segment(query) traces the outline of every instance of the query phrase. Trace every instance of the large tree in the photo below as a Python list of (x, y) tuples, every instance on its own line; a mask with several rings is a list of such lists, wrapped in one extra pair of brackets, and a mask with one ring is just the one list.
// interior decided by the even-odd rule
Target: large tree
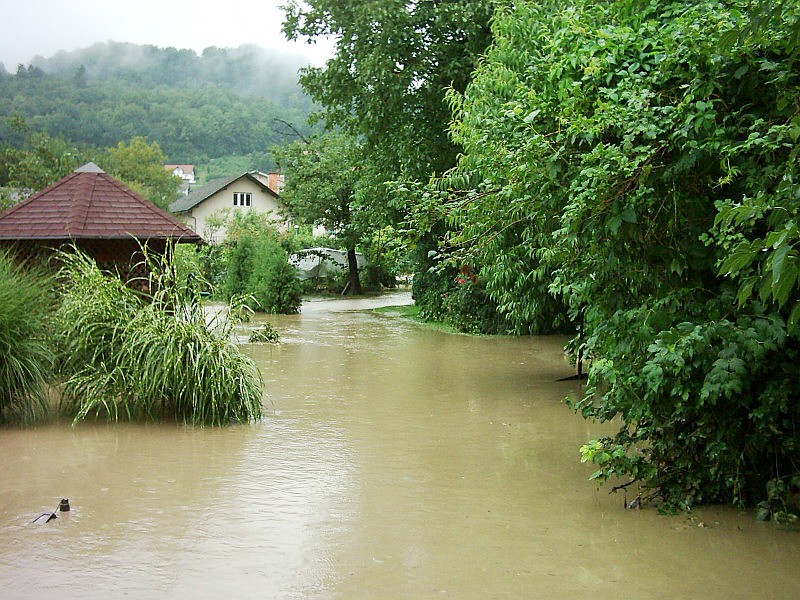
[[(490, 22), (495, 6), (509, 4), (503, 0), (408, 1), (404, 0), (291, 0), (287, 3), (284, 31), (290, 39), (332, 37), (336, 44), (336, 54), (322, 67), (301, 70), (301, 85), (322, 108), (320, 115), (329, 127), (337, 127), (363, 140), (364, 151), (359, 168), (361, 189), (369, 190), (372, 212), (378, 211), (384, 216), (383, 225), (396, 224), (406, 219), (411, 203), (405, 185), (385, 185), (389, 182), (426, 182), (431, 176), (445, 172), (455, 164), (460, 148), (448, 136), (450, 111), (445, 95), (447, 89), (463, 91), (490, 40)], [(437, 237), (446, 229), (442, 221), (432, 220), (427, 231), (409, 240), (415, 260), (414, 295), (417, 302), (433, 307), (424, 314), (435, 317), (445, 314), (440, 302), (455, 283), (454, 273), (447, 270), (434, 273), (429, 255)], [(479, 302), (468, 302), (470, 312), (498, 314), (493, 306), (486, 306), (486, 297), (478, 293)]]
[(714, 0), (661, 2), (574, 0), (570, 2), (519, 2), (495, 15), (493, 44), (464, 94), (452, 94), (454, 141), (465, 148), (457, 169), (429, 188), (426, 207), (444, 212), (456, 233), (445, 246), (458, 262), (480, 267), (490, 294), (519, 330), (560, 315), (546, 310), (553, 300), (569, 308), (574, 319), (585, 319), (585, 335), (574, 343), (584, 346), (592, 360), (589, 385), (579, 407), (587, 417), (621, 422), (617, 435), (587, 443), (582, 455), (600, 467), (595, 477), (629, 476), (645, 495), (656, 494), (674, 506), (719, 501), (754, 502), (763, 499), (765, 512), (777, 517), (792, 509), (790, 487), (800, 483), (800, 465), (796, 458), (800, 405), (795, 383), (800, 373), (798, 218), (800, 72), (797, 59), (798, 4), (771, 2), (770, 26), (760, 26), (729, 4)]
[(308, 38), (312, 43), (317, 37), (330, 36), (336, 40), (336, 54), (322, 67), (311, 67), (301, 70), (301, 85), (323, 108), (322, 115), (326, 122), (363, 137), (371, 167), (365, 175), (371, 175), (378, 193), (383, 182), (404, 177), (425, 180), (434, 172), (442, 172), (454, 164), (457, 148), (446, 135), (449, 112), (443, 93), (449, 86), (463, 91), (481, 54), (489, 42), (489, 23), (495, 0), (455, 0), (450, 2), (390, 0), (288, 0), (284, 31), (290, 39)]
[(363, 164), (364, 152), (363, 145), (351, 135), (340, 133), (329, 133), (309, 140), (300, 140), (275, 150), (276, 157), (287, 181), (282, 195), (294, 222), (323, 226), (340, 240), (348, 252), (348, 292), (354, 294), (362, 293), (357, 261), (356, 248), (364, 232), (370, 229), (379, 229), (380, 225), (375, 223), (376, 212), (371, 210), (371, 198), (368, 190), (360, 186), (363, 179), (359, 165)]

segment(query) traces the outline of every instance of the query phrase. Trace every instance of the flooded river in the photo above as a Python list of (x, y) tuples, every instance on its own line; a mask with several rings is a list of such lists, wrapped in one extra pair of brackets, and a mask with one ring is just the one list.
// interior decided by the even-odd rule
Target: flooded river
[[(578, 392), (577, 383), (556, 381), (572, 373), (560, 350), (565, 338), (504, 338), (451, 335), (366, 309), (386, 300), (306, 302), (301, 315), (269, 318), (283, 338), (280, 346), (245, 346), (261, 367), (267, 388), (265, 419), (257, 425), (198, 429), (180, 426), (89, 423), (0, 430), (0, 597), (7, 599), (206, 598), (330, 599), (729, 598), (797, 598), (800, 588), (800, 534), (755, 521), (752, 514), (731, 509), (703, 508), (689, 515), (661, 516), (653, 510), (625, 511), (622, 495), (596, 491), (579, 459), (578, 447), (599, 431), (566, 408), (561, 399)], [(30, 523), (39, 513), (55, 509), (61, 498), (69, 498), (73, 510), (44, 526)], [(408, 301), (398, 295), (387, 302)]]

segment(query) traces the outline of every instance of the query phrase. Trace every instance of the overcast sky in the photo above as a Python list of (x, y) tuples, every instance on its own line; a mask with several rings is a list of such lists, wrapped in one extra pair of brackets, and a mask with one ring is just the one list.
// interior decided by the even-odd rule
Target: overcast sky
[(110, 41), (193, 49), (199, 54), (206, 46), (237, 47), (243, 44), (254, 44), (267, 48), (282, 49), (307, 55), (314, 64), (321, 65), (331, 52), (330, 43), (312, 45), (287, 42), (280, 31), (284, 12), (279, 8), (286, 0), (222, 0), (214, 3), (194, 0), (0, 0), (0, 60), (9, 72), (15, 72), (18, 64), (28, 64), (35, 55), (49, 57), (61, 50), (73, 50), (90, 46), (95, 43)]

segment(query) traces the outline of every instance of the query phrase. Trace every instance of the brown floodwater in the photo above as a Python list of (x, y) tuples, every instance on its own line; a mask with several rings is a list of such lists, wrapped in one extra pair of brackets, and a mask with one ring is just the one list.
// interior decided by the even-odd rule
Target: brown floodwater
[[(579, 393), (578, 383), (556, 381), (572, 372), (561, 351), (565, 337), (513, 338), (455, 336), (363, 308), (409, 300), (407, 294), (377, 300), (308, 302), (300, 315), (269, 318), (282, 336), (281, 345), (244, 345), (263, 371), (267, 390), (264, 421), (254, 425), (202, 429), (171, 425), (84, 423), (74, 428), (61, 424), (0, 431), (0, 597), (7, 599), (186, 598), (352, 599), (703, 598), (796, 598), (800, 592), (800, 534), (756, 521), (752, 513), (728, 508), (701, 508), (689, 515), (662, 516), (652, 509), (624, 511), (622, 495), (596, 489), (587, 477), (592, 469), (579, 462), (578, 447), (601, 430), (569, 411), (563, 397)], [(62, 497), (70, 500), (72, 511), (43, 526), (31, 523), (39, 513), (55, 509)]]

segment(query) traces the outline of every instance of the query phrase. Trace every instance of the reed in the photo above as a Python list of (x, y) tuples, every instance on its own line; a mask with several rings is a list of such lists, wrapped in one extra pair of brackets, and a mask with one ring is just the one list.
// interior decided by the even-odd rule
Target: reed
[(53, 298), (45, 275), (18, 265), (6, 250), (0, 253), (0, 422), (29, 423), (46, 416), (48, 407), (46, 385), (52, 371), (52, 355), (48, 335), (48, 316), (52, 308)]
[(129, 420), (138, 419), (173, 419), (199, 425), (251, 421), (261, 418), (263, 381), (253, 361), (231, 341), (232, 328), (247, 310), (243, 303), (234, 301), (223, 314), (207, 315), (196, 295), (196, 286), (177, 281), (175, 270), (166, 257), (150, 256), (145, 252), (149, 273), (148, 288), (156, 291), (148, 295), (139, 294), (116, 278), (104, 276), (92, 261), (79, 253), (64, 255), (64, 300), (60, 317), (61, 368), (65, 378), (62, 405), (76, 422), (90, 416)]

